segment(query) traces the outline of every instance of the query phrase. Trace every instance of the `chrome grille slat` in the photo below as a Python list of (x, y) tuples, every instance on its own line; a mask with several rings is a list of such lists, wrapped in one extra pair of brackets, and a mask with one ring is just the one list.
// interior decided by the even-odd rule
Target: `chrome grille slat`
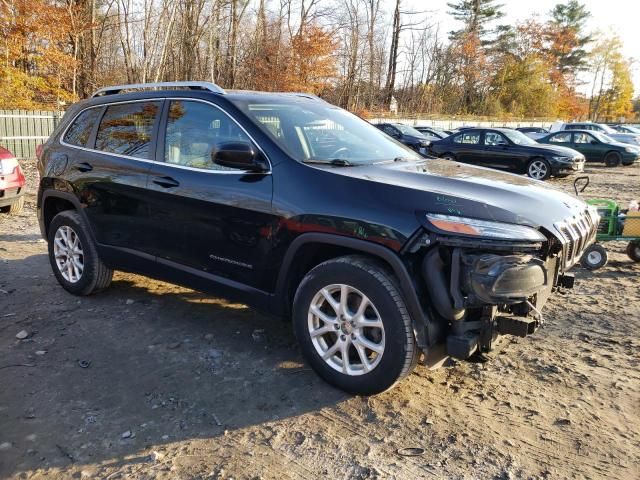
[(589, 211), (584, 211), (578, 215), (555, 224), (557, 230), (560, 234), (560, 238), (563, 246), (562, 251), (562, 260), (563, 268), (569, 268), (579, 260), (583, 252), (594, 240), (598, 229), (597, 217), (591, 217)]

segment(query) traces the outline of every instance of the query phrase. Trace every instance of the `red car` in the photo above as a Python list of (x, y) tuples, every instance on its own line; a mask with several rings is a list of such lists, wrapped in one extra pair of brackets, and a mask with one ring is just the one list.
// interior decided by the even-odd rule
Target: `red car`
[(25, 177), (22, 170), (13, 154), (7, 149), (0, 147), (0, 212), (7, 212), (11, 214), (17, 214), (22, 211), (24, 204), (24, 195)]

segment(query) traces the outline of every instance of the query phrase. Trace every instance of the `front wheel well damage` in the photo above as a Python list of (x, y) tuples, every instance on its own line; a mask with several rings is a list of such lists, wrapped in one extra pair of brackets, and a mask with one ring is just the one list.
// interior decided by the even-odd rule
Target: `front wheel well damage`
[(336, 245), (321, 243), (311, 242), (303, 245), (297, 250), (291, 262), (287, 275), (284, 293), (284, 317), (288, 319), (291, 315), (291, 306), (298, 286), (304, 277), (314, 268), (324, 262), (331, 259), (349, 255), (357, 255), (367, 257), (382, 266), (393, 275), (393, 272), (389, 265), (380, 258), (370, 254), (352, 248)]

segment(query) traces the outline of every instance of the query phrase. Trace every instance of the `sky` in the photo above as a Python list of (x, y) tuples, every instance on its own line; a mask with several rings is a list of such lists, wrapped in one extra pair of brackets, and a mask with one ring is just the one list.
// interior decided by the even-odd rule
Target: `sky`
[[(614, 32), (621, 38), (623, 45), (623, 54), (636, 60), (632, 66), (632, 70), (635, 89), (635, 96), (640, 95), (640, 0), (580, 0), (592, 14), (586, 25), (589, 31), (600, 31), (606, 33)], [(501, 0), (506, 16), (498, 22), (504, 24), (512, 24), (538, 14), (542, 18), (548, 18), (548, 14), (557, 3), (565, 3), (558, 0)], [(446, 32), (459, 28), (459, 24), (448, 14), (447, 3), (455, 0), (405, 0), (405, 6), (421, 11), (428, 10), (433, 12), (433, 20), (441, 22), (442, 30)], [(589, 76), (582, 79), (588, 82)]]

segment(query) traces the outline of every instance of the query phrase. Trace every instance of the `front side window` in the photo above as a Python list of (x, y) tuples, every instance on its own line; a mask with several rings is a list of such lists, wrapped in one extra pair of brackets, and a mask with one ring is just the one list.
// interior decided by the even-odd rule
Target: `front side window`
[(151, 139), (153, 127), (160, 110), (161, 102), (134, 102), (130, 103), (112, 105), (108, 107), (102, 119), (97, 133), (95, 149), (106, 152), (114, 153), (148, 160), (152, 156), (151, 147)]
[(486, 132), (484, 139), (484, 144), (490, 146), (504, 145), (508, 144), (507, 140), (500, 134), (496, 132)]
[(78, 115), (66, 132), (63, 139), (64, 142), (71, 145), (83, 147), (87, 147), (88, 142), (93, 128), (101, 111), (101, 108), (90, 108)]
[(575, 133), (574, 136), (574, 143), (579, 144), (586, 144), (590, 143), (593, 138), (592, 136), (586, 133)]
[[(166, 163), (196, 168), (211, 170), (234, 170), (230, 168), (213, 163), (215, 153), (223, 144), (242, 142), (252, 144), (251, 140), (245, 132), (226, 114), (222, 110), (202, 102), (174, 100), (170, 104), (167, 122), (164, 159)], [(271, 127), (275, 133), (279, 129), (279, 125), (271, 121)]]
[(480, 132), (473, 132), (471, 133), (462, 133), (454, 137), (453, 141), (456, 143), (467, 144), (480, 144)]
[(570, 143), (571, 139), (571, 133), (567, 132), (566, 133), (562, 132), (564, 133), (559, 133), (554, 135), (549, 138), (549, 142), (556, 143)]

